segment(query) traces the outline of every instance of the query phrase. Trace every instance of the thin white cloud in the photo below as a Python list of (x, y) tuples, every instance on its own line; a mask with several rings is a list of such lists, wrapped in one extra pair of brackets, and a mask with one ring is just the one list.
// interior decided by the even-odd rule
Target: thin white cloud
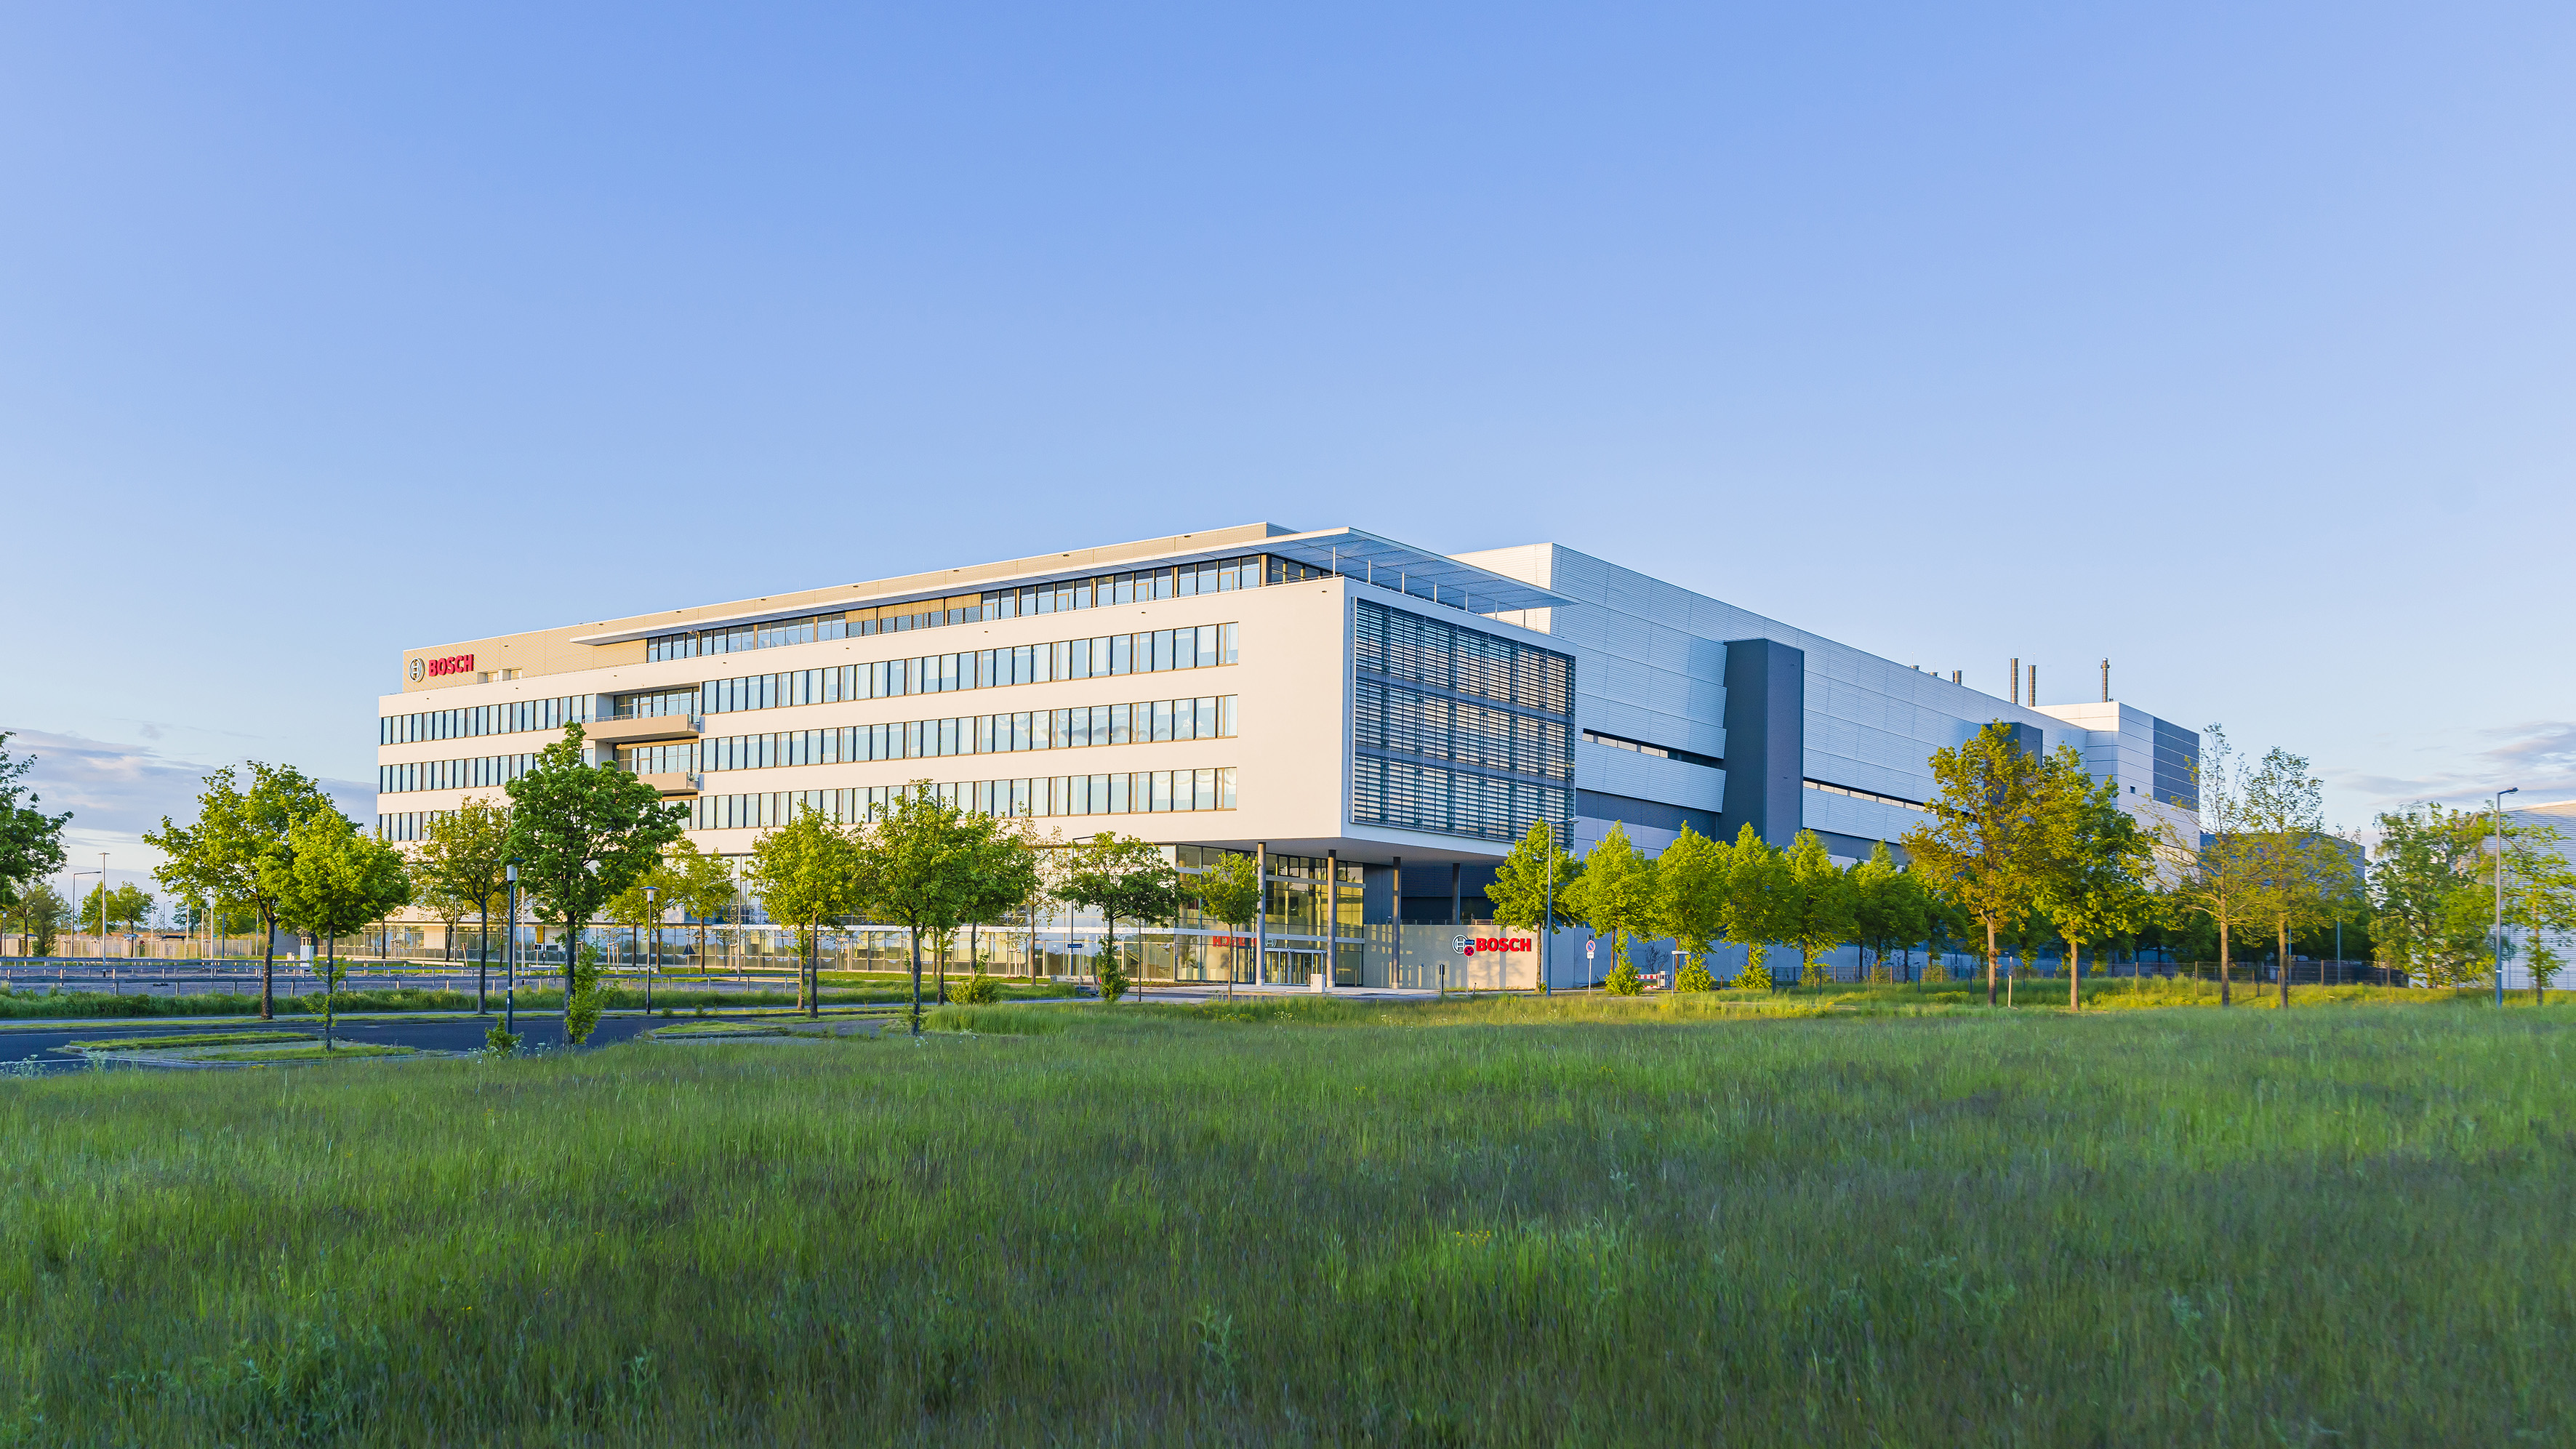
[[(164, 815), (184, 823), (194, 817), (205, 777), (221, 764), (177, 758), (147, 745), (129, 745), (40, 731), (12, 731), (6, 747), (12, 758), (35, 761), (24, 781), (41, 799), (37, 807), (49, 814), (72, 812), (64, 837), (77, 865), (95, 865), (97, 851), (108, 851), (112, 880), (148, 872), (162, 857), (139, 839), (144, 831), (158, 828)], [(376, 804), (373, 784), (324, 778), (318, 782), (351, 818), (372, 824)]]
[(2415, 777), (2345, 771), (2324, 771), (2331, 784), (2364, 797), (2374, 813), (2429, 800), (2459, 807), (2490, 798), (2501, 787), (2518, 785), (2525, 800), (2559, 800), (2576, 794), (2576, 722), (2535, 721), (2481, 731), (2471, 739), (2485, 741), (2484, 747), (2450, 754), (2450, 764)]

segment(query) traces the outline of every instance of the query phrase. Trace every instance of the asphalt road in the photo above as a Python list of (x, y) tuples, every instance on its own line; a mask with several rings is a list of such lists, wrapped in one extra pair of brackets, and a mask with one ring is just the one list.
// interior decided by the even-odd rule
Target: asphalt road
[[(82, 1066), (80, 1058), (51, 1049), (73, 1042), (129, 1038), (144, 1046), (154, 1037), (225, 1031), (289, 1030), (309, 1032), (319, 1040), (321, 1021), (296, 1017), (266, 1025), (228, 1021), (214, 1023), (166, 1018), (149, 1021), (0, 1029), (0, 1063), (36, 1061), (49, 1071)], [(500, 1020), (497, 1011), (492, 1018), (454, 1017), (377, 1019), (341, 1018), (334, 1035), (341, 1040), (443, 1051), (479, 1050), (489, 1028)], [(628, 1041), (665, 1021), (659, 1017), (616, 1014), (602, 1018), (590, 1040), (590, 1046), (606, 1046)], [(560, 1016), (521, 1013), (516, 1021), (525, 1047), (556, 1048), (563, 1044)]]

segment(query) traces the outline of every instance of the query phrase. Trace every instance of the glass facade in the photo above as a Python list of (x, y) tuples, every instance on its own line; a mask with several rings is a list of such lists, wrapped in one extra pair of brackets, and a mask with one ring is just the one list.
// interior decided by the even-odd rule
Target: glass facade
[(1573, 660), (1567, 655), (1359, 599), (1353, 623), (1353, 821), (1499, 841), (1517, 840), (1538, 819), (1553, 821), (1563, 837), (1573, 821)]
[(2178, 727), (2156, 718), (2154, 728), (2152, 790), (2157, 800), (2197, 812), (2197, 767), (2200, 739), (2198, 732)]
[(712, 680), (699, 687), (696, 713), (713, 714), (870, 698), (880, 698), (1230, 665), (1238, 663), (1237, 624), (1225, 623), (885, 661), (875, 663)]
[[(1002, 817), (1158, 813), (1235, 809), (1235, 769), (1217, 768), (936, 783), (930, 787), (942, 797), (979, 813)], [(694, 803), (690, 829), (766, 829), (790, 823), (800, 806), (809, 806), (840, 822), (861, 820), (888, 808), (912, 786), (877, 787), (700, 796)]]
[(592, 695), (578, 695), (474, 707), (432, 711), (380, 718), (380, 745), (562, 728), (563, 723), (590, 720)]
[(533, 769), (534, 753), (380, 765), (380, 794), (433, 790), (497, 788)]
[(1218, 593), (1260, 586), (1267, 571), (1277, 583), (1280, 561), (1254, 556), (1062, 580), (1038, 585), (812, 615), (791, 619), (661, 635), (646, 639), (648, 661), (679, 659), (838, 639)]

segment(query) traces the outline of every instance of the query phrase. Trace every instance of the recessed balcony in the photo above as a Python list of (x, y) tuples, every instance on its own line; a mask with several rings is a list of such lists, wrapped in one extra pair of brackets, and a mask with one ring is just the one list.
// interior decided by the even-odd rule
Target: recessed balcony
[(640, 743), (698, 738), (702, 730), (702, 716), (690, 714), (672, 714), (637, 718), (600, 719), (585, 725), (585, 735), (588, 742), (601, 745), (627, 745)]

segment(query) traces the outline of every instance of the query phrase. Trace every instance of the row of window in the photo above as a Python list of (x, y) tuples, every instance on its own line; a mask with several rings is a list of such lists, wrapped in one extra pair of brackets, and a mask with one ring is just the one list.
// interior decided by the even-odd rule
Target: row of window
[(1280, 574), (1295, 566), (1255, 556), (1059, 581), (1049, 584), (820, 614), (765, 623), (662, 635), (647, 639), (647, 661), (688, 658), (787, 645), (1227, 592), (1261, 585), (1266, 574)]
[(1492, 700), (1563, 717), (1572, 715), (1573, 661), (1570, 656), (1359, 599), (1356, 604), (1353, 641), (1355, 667), (1361, 671), (1442, 691)]
[(1925, 807), (1921, 802), (1813, 779), (1804, 779), (1803, 784), (1808, 789), (1920, 811)]
[(381, 840), (407, 842), (423, 838), (429, 825), (453, 811), (413, 811), (407, 812), (379, 813), (376, 833)]
[[(1236, 808), (1234, 767), (941, 783), (932, 787), (940, 797), (975, 812), (1000, 817), (1039, 817), (1225, 810)], [(859, 821), (889, 809), (911, 786), (879, 787), (701, 796), (695, 803), (690, 829), (771, 829), (789, 823), (800, 807), (811, 807), (840, 822)]]
[(459, 789), (497, 788), (534, 768), (534, 753), (517, 754), (384, 765), (379, 767), (381, 793)]
[(1572, 780), (1571, 726), (1563, 722), (1429, 694), (1365, 677), (1354, 684), (1354, 745), (1494, 768), (1556, 781)]
[(1403, 760), (1365, 756), (1353, 758), (1353, 821), (1507, 842), (1522, 838), (1533, 821), (1548, 820), (1562, 840), (1570, 827), (1574, 792), (1570, 786), (1502, 779)]
[(1585, 741), (1616, 749), (1712, 768), (1724, 769), (1723, 758), (1586, 730), (1582, 736)]
[(822, 729), (736, 736), (620, 750), (619, 761), (628, 769), (642, 774), (767, 768), (1102, 745), (1224, 738), (1236, 735), (1236, 696), (1219, 696)]
[(1219, 666), (1238, 663), (1237, 624), (1225, 623), (1054, 642), (708, 681), (694, 691), (661, 691), (616, 697), (616, 717), (637, 718), (663, 714), (707, 714)]
[[(1234, 737), (1237, 696), (1218, 696), (738, 736), (620, 749), (619, 765), (637, 774), (686, 773)], [(533, 769), (534, 753), (380, 766), (380, 793), (496, 787)]]
[(567, 722), (591, 720), (593, 695), (577, 695), (464, 708), (432, 711), (380, 718), (380, 745), (561, 728)]

